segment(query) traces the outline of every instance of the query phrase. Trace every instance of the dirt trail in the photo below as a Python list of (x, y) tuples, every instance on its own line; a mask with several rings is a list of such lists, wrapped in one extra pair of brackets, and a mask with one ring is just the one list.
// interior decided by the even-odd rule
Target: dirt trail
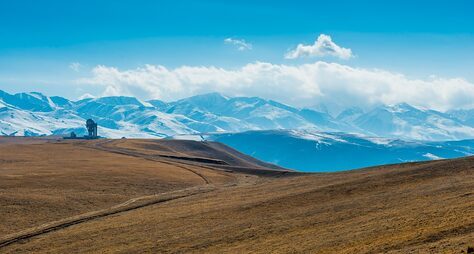
[[(151, 161), (172, 165), (195, 174), (203, 180), (204, 184), (199, 186), (171, 192), (133, 198), (115, 206), (74, 216), (59, 220), (47, 223), (15, 233), (0, 237), (0, 248), (37, 236), (69, 227), (75, 225), (97, 219), (103, 218), (108, 216), (133, 210), (148, 206), (153, 205), (212, 191), (216, 188), (208, 178), (195, 170), (181, 164), (195, 165), (184, 162), (176, 161), (184, 158), (178, 156), (171, 158), (164, 156), (143, 154), (129, 149), (117, 147), (115, 143), (108, 147), (107, 144), (121, 142), (114, 140), (103, 140), (105, 141), (89, 142), (78, 145), (122, 155), (135, 157)], [(254, 183), (252, 180), (245, 178), (245, 180), (241, 179), (242, 177), (236, 176), (236, 185)], [(222, 174), (226, 173), (222, 170), (210, 167), (198, 165), (201, 167), (217, 171)]]
[(118, 142), (117, 141), (111, 140), (107, 140), (103, 141), (97, 142), (91, 145), (85, 145), (88, 147), (108, 152), (115, 153), (128, 156), (136, 157), (148, 160), (162, 163), (172, 165), (190, 172), (202, 178), (206, 185), (211, 183), (211, 181), (203, 175), (196, 171), (190, 168), (180, 165), (184, 163), (174, 163), (165, 159), (167, 158), (165, 157), (162, 159), (157, 159), (152, 156), (132, 151), (128, 149), (121, 148), (115, 147), (105, 146), (106, 144), (114, 142)]
[(103, 218), (112, 215), (125, 212), (130, 211), (148, 206), (183, 198), (195, 195), (209, 192), (215, 190), (215, 187), (211, 185), (205, 185), (203, 186), (193, 187), (177, 191), (135, 198), (129, 200), (125, 202), (112, 207), (75, 216), (51, 222), (15, 233), (0, 238), (0, 248), (37, 236), (69, 227), (75, 225), (97, 219)]
[[(211, 170), (219, 174), (228, 175), (233, 171), (215, 168), (210, 165), (201, 165), (204, 164), (213, 163), (212, 159), (206, 160), (193, 160), (193, 157), (184, 156), (164, 156), (157, 154), (150, 155), (141, 153), (132, 149), (122, 148), (118, 146), (122, 141), (118, 140), (99, 140), (92, 142), (84, 142), (73, 144), (79, 146), (127, 156), (130, 156), (142, 159), (174, 166), (192, 173), (201, 178), (204, 184), (176, 191), (156, 194), (133, 198), (114, 206), (99, 210), (89, 212), (50, 222), (34, 227), (4, 236), (0, 238), (0, 248), (51, 232), (61, 230), (68, 227), (113, 215), (157, 204), (213, 191), (219, 188), (246, 185), (253, 185), (257, 183), (258, 176), (247, 175), (238, 173), (232, 174), (235, 179), (231, 184), (221, 185), (214, 185), (210, 179), (201, 173), (190, 167), (198, 167)], [(220, 164), (219, 160), (215, 160)]]

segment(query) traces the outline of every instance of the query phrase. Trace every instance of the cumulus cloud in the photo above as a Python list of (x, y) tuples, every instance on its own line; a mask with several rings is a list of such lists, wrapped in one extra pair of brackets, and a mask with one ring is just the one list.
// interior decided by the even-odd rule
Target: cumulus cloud
[(240, 51), (251, 50), (252, 48), (252, 44), (249, 43), (242, 39), (238, 39), (228, 38), (224, 39), (224, 41), (225, 44), (234, 45)]
[(356, 68), (341, 64), (319, 61), (313, 63), (297, 65), (282, 65), (260, 62), (250, 63), (236, 69), (227, 69), (210, 66), (183, 66), (178, 68), (170, 69), (163, 66), (147, 65), (136, 69), (122, 70), (112, 67), (98, 66), (93, 69), (91, 77), (81, 79), (80, 83), (100, 85), (104, 87), (104, 95), (132, 95), (144, 99), (161, 99), (167, 101), (208, 92), (218, 92), (231, 96), (257, 96), (278, 101), (300, 107), (317, 105), (322, 103), (331, 107), (336, 105), (342, 108), (353, 106), (367, 107), (379, 104), (394, 104), (404, 102), (421, 107), (443, 110), (458, 108), (474, 108), (474, 84), (460, 78), (445, 78), (411, 79), (401, 74), (375, 69)]
[(73, 62), (69, 64), (69, 68), (76, 72), (79, 72), (82, 66), (80, 63), (76, 62)]
[(333, 42), (331, 37), (329, 35), (321, 34), (316, 40), (313, 45), (308, 45), (300, 44), (294, 49), (288, 52), (285, 56), (285, 58), (290, 59), (294, 59), (302, 57), (320, 57), (331, 56), (343, 59), (348, 59), (353, 57), (352, 50), (348, 48), (344, 48), (339, 46)]

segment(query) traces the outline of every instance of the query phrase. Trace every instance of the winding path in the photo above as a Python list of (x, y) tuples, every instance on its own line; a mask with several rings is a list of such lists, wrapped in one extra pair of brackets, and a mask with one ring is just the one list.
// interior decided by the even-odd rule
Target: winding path
[(203, 179), (206, 185), (212, 182), (203, 175), (196, 171), (192, 169), (179, 164), (171, 162), (166, 160), (166, 158), (160, 159), (153, 158), (153, 156), (139, 153), (127, 149), (115, 147), (105, 146), (106, 144), (118, 141), (113, 140), (104, 140), (106, 141), (101, 141), (94, 143), (91, 145), (85, 145), (88, 147), (93, 148), (104, 151), (123, 155), (135, 157), (140, 158), (151, 161), (158, 162), (174, 166), (183, 169), (192, 173)]
[(75, 225), (106, 217), (112, 215), (129, 211), (141, 208), (148, 206), (166, 202), (213, 191), (216, 188), (210, 185), (194, 187), (172, 192), (140, 197), (131, 199), (125, 202), (109, 208), (103, 209), (74, 216), (56, 221), (51, 222), (15, 233), (0, 238), (0, 248), (37, 236), (39, 236), (51, 232), (56, 231)]
[[(229, 172), (204, 165), (196, 165), (189, 162), (194, 157), (178, 156), (150, 155), (124, 148), (117, 147), (113, 142), (121, 142), (116, 140), (98, 140), (94, 142), (88, 142), (76, 144), (77, 145), (89, 148), (122, 155), (134, 157), (170, 165), (174, 166), (192, 173), (199, 177), (203, 180), (204, 184), (197, 186), (175, 191), (133, 198), (117, 205), (111, 207), (74, 216), (50, 222), (1, 237), (0, 238), (0, 248), (51, 232), (56, 231), (75, 225), (117, 214), (161, 203), (167, 202), (213, 191), (217, 189), (206, 176), (185, 165), (196, 166), (212, 170), (221, 174), (226, 174)], [(238, 185), (240, 183), (245, 184), (240, 177), (236, 176)]]
[(175, 162), (164, 159), (153, 158), (152, 156), (116, 147), (105, 146), (104, 145), (115, 141), (113, 140), (104, 140), (106, 141), (89, 142), (80, 145), (90, 148), (123, 155), (135, 157), (171, 165), (190, 172), (198, 176), (204, 181), (204, 185), (184, 189), (176, 191), (133, 198), (115, 206), (74, 216), (59, 220), (50, 222), (15, 233), (0, 237), (0, 248), (25, 240), (51, 232), (56, 231), (75, 225), (106, 217), (112, 215), (129, 211), (141, 208), (148, 206), (166, 202), (212, 191), (217, 188), (211, 184), (211, 181), (202, 174), (188, 167), (181, 165), (182, 163)]

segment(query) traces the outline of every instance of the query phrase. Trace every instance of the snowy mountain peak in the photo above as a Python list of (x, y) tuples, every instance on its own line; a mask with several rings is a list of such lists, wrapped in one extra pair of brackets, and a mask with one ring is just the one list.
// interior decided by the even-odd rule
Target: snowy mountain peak
[(228, 98), (224, 96), (219, 93), (213, 92), (214, 93), (210, 93), (198, 95), (183, 99), (178, 101), (178, 103), (182, 102), (186, 102), (200, 107), (207, 107), (219, 105), (228, 101)]
[(395, 113), (403, 113), (411, 111), (425, 111), (425, 110), (415, 107), (407, 103), (400, 103), (390, 106), (384, 106), (387, 110), (392, 112)]
[(146, 102), (141, 101), (134, 97), (120, 96), (110, 96), (108, 97), (103, 97), (95, 99), (92, 99), (92, 101), (103, 104), (117, 106), (129, 105), (144, 106), (148, 106), (148, 107), (152, 106), (152, 105)]
[(56, 107), (64, 108), (68, 108), (72, 106), (73, 104), (74, 103), (65, 98), (57, 96), (53, 96), (49, 98)]
[(18, 93), (14, 95), (9, 94), (3, 91), (0, 91), (0, 99), (5, 103), (18, 108), (34, 111), (45, 112), (53, 111), (56, 106), (50, 98), (40, 93), (35, 92), (27, 93)]
[(343, 110), (336, 119), (327, 113), (305, 108), (300, 109), (274, 101), (255, 97), (239, 97), (229, 98), (217, 93), (199, 95), (172, 102), (166, 102), (155, 100), (144, 102), (134, 97), (116, 96), (80, 100), (75, 102), (58, 96), (49, 97), (39, 93), (21, 93), (13, 95), (0, 91), (0, 107), (5, 108), (0, 115), (0, 127), (3, 133), (18, 133), (35, 133), (39, 135), (60, 134), (78, 128), (82, 129), (84, 119), (92, 118), (99, 123), (103, 136), (117, 137), (116, 135), (141, 137), (161, 137), (179, 134), (218, 132), (239, 132), (253, 130), (273, 130), (277, 129), (314, 130), (329, 132), (348, 132), (372, 136), (424, 140), (448, 140), (474, 138), (474, 111), (455, 111), (444, 113), (432, 110), (422, 110), (405, 103), (390, 106), (380, 105), (366, 112), (356, 107)]

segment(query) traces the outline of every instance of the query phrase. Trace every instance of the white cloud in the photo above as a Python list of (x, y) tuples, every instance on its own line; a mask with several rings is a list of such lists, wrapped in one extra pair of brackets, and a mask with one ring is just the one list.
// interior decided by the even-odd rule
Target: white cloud
[(353, 57), (352, 50), (348, 48), (341, 47), (334, 43), (329, 35), (321, 34), (316, 40), (313, 45), (307, 45), (299, 44), (295, 49), (288, 52), (285, 56), (285, 58), (290, 59), (294, 59), (302, 57), (321, 57), (330, 56), (337, 57), (343, 59), (348, 59)]
[(69, 68), (76, 72), (79, 72), (82, 66), (80, 63), (76, 62), (72, 62), (71, 64), (70, 62)]
[(252, 48), (252, 44), (249, 43), (242, 39), (240, 39), (226, 38), (225, 40), (224, 38), (224, 43), (236, 46), (239, 51), (251, 50)]
[(460, 78), (445, 78), (411, 79), (401, 74), (375, 69), (368, 69), (356, 68), (341, 64), (319, 61), (314, 63), (298, 65), (279, 65), (261, 62), (250, 63), (237, 69), (227, 69), (210, 66), (184, 66), (173, 69), (169, 69), (163, 66), (147, 65), (143, 67), (129, 70), (120, 70), (114, 67), (98, 66), (93, 69), (92, 77), (81, 79), (80, 83), (101, 85), (105, 88), (103, 95), (133, 95), (143, 99), (154, 99), (173, 100), (197, 94), (216, 91), (231, 96), (258, 96), (279, 101), (296, 106), (310, 106), (322, 103), (332, 107), (338, 107), (342, 108), (352, 106), (366, 107), (378, 104), (391, 104), (406, 102), (415, 106), (443, 110), (458, 108), (474, 108), (474, 84)]

